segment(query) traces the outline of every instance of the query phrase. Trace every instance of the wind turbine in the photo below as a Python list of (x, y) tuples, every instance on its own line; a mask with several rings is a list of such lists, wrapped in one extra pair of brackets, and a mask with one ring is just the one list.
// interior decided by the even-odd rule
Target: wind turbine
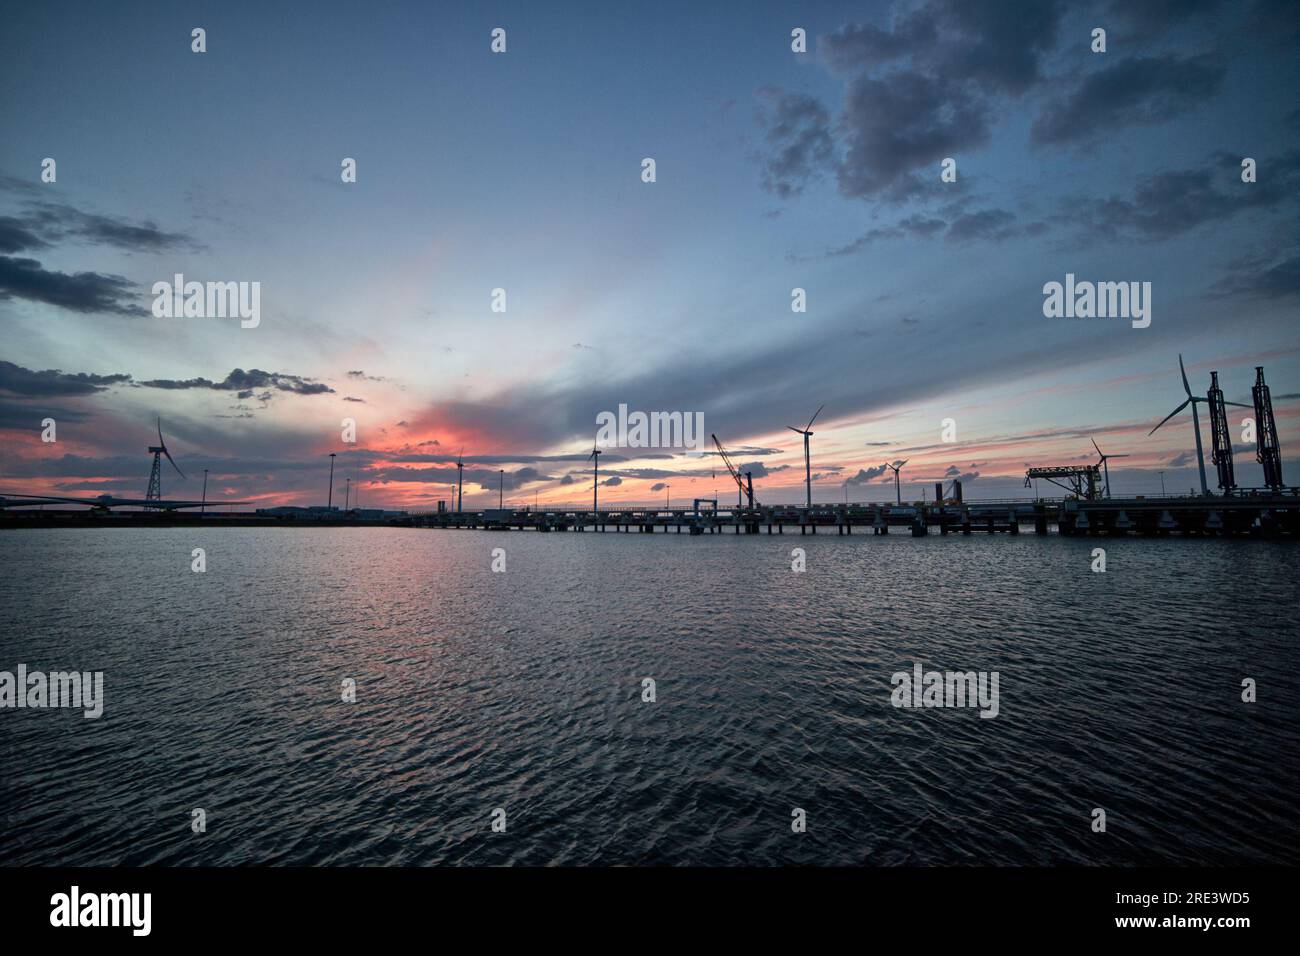
[[(1201, 493), (1208, 496), (1208, 490), (1203, 453), (1202, 441), (1199, 425), (1199, 415), (1196, 407), (1197, 403), (1208, 403), (1208, 398), (1196, 396), (1191, 393), (1181, 355), (1179, 355), (1179, 362), (1181, 375), (1187, 399), (1176, 408), (1149, 432), (1149, 436), (1189, 405), (1192, 409)], [(1236, 403), (1224, 403), (1244, 407), (1252, 407)]]
[(907, 460), (902, 460), (895, 464), (885, 463), (885, 467), (892, 469), (895, 476), (897, 502), (901, 507), (901, 489), (899, 479), (899, 473), (901, 469), (907, 462)]
[(825, 406), (822, 404), (803, 430), (790, 426), (785, 427), (803, 436), (806, 476), (806, 507), (811, 510), (811, 480), (809, 439), (814, 433), (810, 430), (813, 423)]
[(588, 460), (594, 461), (593, 470), (593, 517), (598, 508), (598, 465), (599, 455), (603, 452), (593, 442), (593, 448)]
[(149, 446), (148, 451), (153, 454), (152, 468), (146, 495), (146, 502), (152, 501), (156, 502), (161, 500), (160, 470), (160, 456), (164, 455), (182, 479), (187, 479), (173, 460), (165, 445), (161, 431), (160, 417), (157, 422), (159, 442), (157, 446)]
[(1117, 455), (1107, 455), (1101, 452), (1095, 440), (1090, 439), (1100, 458), (1099, 463), (1103, 467), (1105, 475), (1105, 493), (1107, 498), (1111, 497), (1109, 485), (1108, 462), (1108, 458), (1131, 457), (1127, 454)]
[(457, 465), (458, 472), (457, 493), (457, 505), (456, 509), (458, 514), (462, 512), (463, 494), (463, 446), (461, 450), (458, 454)]

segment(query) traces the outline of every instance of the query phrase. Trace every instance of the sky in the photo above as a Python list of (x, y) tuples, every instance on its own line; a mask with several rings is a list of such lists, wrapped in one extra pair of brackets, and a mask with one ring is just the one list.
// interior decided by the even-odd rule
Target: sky
[[(1178, 355), (1199, 395), (1216, 369), (1228, 400), (1249, 403), (1256, 364), (1267, 369), (1289, 482), (1300, 483), (1300, 218), (1300, 4), (1273, 0), (693, 4), (94, 2), (6, 4), (0, 56), (0, 493), (144, 496), (158, 419), (184, 478), (164, 471), (163, 496), (196, 498), (209, 471), (208, 499), (323, 505), (335, 452), (337, 498), (348, 480), (363, 507), (424, 508), (449, 497), (463, 453), (466, 508), (591, 501), (591, 449), (602, 410), (701, 412), (767, 504), (804, 500), (801, 426), (824, 404), (811, 440), (814, 501), (891, 501), (896, 461), (905, 500), (933, 496), (933, 482), (961, 478), (967, 499), (1023, 496), (1025, 467), (1096, 462), (1093, 440), (1110, 455), (1116, 494), (1187, 490), (1198, 484), (1190, 415), (1146, 433), (1183, 400)], [(737, 494), (718, 457), (669, 448), (606, 448), (600, 459), (601, 503), (627, 505)], [(1070, 274), (1082, 281), (1150, 282), (1151, 322), (1045, 317), (1043, 286)], [(180, 273), (192, 281), (260, 282), (260, 319), (154, 316), (152, 285)], [(1248, 409), (1230, 409), (1239, 484), (1262, 478), (1240, 424)], [(191, 50), (193, 28), (206, 30), (206, 53)], [(343, 158), (356, 160), (356, 182), (341, 181)], [(807, 52), (791, 50), (794, 29), (806, 31)], [(1106, 52), (1093, 52), (1093, 29), (1106, 30)], [(1256, 181), (1241, 181), (1245, 157), (1256, 161)], [(807, 311), (792, 310), (792, 289), (804, 289)], [(506, 51), (492, 52), (493, 29), (505, 30)], [(44, 419), (55, 419), (57, 441), (42, 441)], [(343, 441), (343, 419), (356, 421), (356, 442)], [(56, 160), (55, 182), (42, 181), (44, 159)]]

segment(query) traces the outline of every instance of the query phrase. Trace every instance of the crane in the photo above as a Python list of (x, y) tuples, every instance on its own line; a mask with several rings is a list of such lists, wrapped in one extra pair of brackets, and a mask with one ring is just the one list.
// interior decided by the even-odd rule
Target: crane
[(712, 433), (711, 437), (717, 449), (718, 453), (738, 487), (738, 507), (741, 503), (741, 494), (746, 495), (748, 499), (748, 505), (749, 509), (754, 509), (754, 500), (752, 484), (752, 472), (744, 472), (744, 479), (733, 463), (716, 435)]

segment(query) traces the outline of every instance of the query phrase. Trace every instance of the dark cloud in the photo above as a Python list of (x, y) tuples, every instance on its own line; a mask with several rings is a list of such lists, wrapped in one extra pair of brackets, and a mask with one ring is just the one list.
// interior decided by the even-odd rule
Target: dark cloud
[(1159, 171), (1139, 179), (1130, 197), (1113, 196), (1098, 200), (1075, 199), (1064, 204), (1056, 219), (1075, 224), (1081, 232), (1102, 238), (1151, 239), (1163, 240), (1179, 236), (1205, 224), (1224, 221), (1247, 211), (1268, 209), (1295, 202), (1300, 190), (1300, 150), (1295, 150), (1259, 161), (1259, 182), (1242, 183), (1241, 157), (1221, 154), (1209, 158), (1200, 167)]
[(623, 479), (618, 476), (613, 476), (599, 483), (603, 486), (610, 487), (617, 487), (623, 483)]
[(1245, 260), (1239, 263), (1216, 283), (1212, 291), (1217, 296), (1241, 296), (1247, 298), (1278, 300), (1300, 295), (1300, 254), (1293, 254), (1281, 259), (1260, 258)]
[(990, 208), (956, 215), (951, 222), (920, 214), (905, 217), (894, 226), (873, 228), (849, 244), (831, 250), (819, 256), (789, 257), (794, 261), (840, 257), (854, 254), (879, 241), (905, 239), (927, 239), (940, 235), (948, 242), (958, 243), (976, 240), (995, 242), (1039, 234), (1048, 228), (1043, 222), (1020, 223), (1016, 214), (1004, 209)]
[(162, 253), (176, 249), (202, 249), (198, 243), (184, 234), (164, 231), (151, 221), (137, 223), (105, 215), (85, 212), (64, 204), (29, 199), (19, 214), (0, 217), (0, 293), (0, 299), (19, 298), (49, 304), (77, 312), (146, 315), (133, 284), (122, 276), (89, 272), (71, 274), (43, 269), (39, 260), (11, 257), (11, 253), (46, 249), (63, 242), (84, 242), (109, 246), (124, 252)]
[(946, 239), (957, 242), (973, 240), (1002, 240), (1020, 235), (1022, 231), (1016, 223), (1016, 216), (1005, 209), (989, 209), (960, 216), (951, 223), (945, 235)]
[(1056, 44), (1063, 5), (1055, 0), (933, 0), (896, 17), (888, 30), (876, 25), (851, 24), (820, 38), (816, 48), (829, 67), (844, 74), (865, 71), (895, 62), (909, 61), (913, 67), (948, 85), (964, 85), (981, 93), (1021, 95), (1042, 79), (1042, 60)]
[(1105, 14), (1107, 22), (1117, 22), (1140, 36), (1157, 36), (1186, 20), (1205, 15), (1217, 9), (1223, 0), (1141, 0), (1137, 2), (1130, 0), (1112, 0)]
[(1148, 57), (1135, 57), (1110, 63), (1083, 79), (1074, 90), (1049, 104), (1031, 127), (1031, 141), (1041, 145), (1081, 144), (1134, 125), (1151, 125), (1169, 120), (1204, 102), (1219, 91), (1224, 77), (1224, 67), (1205, 56), (1187, 57), (1167, 54)]
[(661, 482), (657, 482), (651, 486), (650, 491), (653, 492), (661, 491), (668, 487), (665, 483)]
[(108, 313), (133, 316), (148, 314), (142, 306), (131, 303), (139, 298), (133, 284), (124, 277), (90, 272), (72, 274), (42, 269), (39, 260), (0, 256), (0, 300), (16, 298), (45, 303), (81, 313)]
[(934, 165), (933, 175), (937, 177), (939, 160), (961, 150), (970, 151), (988, 142), (988, 108), (982, 100), (958, 86), (915, 72), (899, 72), (878, 79), (864, 76), (850, 80), (839, 126), (843, 157), (836, 171), (840, 192), (847, 197), (867, 198), (882, 194), (891, 199), (903, 199), (918, 192), (922, 188), (915, 173), (920, 167)]
[(365, 403), (365, 400), (360, 398), (349, 396), (345, 396), (342, 401), (357, 403)]
[(746, 462), (738, 466), (738, 471), (742, 474), (747, 474), (751, 475), (753, 479), (765, 478), (774, 473), (790, 469), (790, 465), (785, 465), (768, 467), (764, 462)]
[(782, 197), (794, 196), (822, 173), (833, 173), (841, 193), (848, 197), (903, 200), (922, 190), (921, 170), (959, 151), (968, 152), (988, 142), (991, 119), (1000, 100), (1021, 95), (1042, 81), (1041, 60), (1055, 45), (1063, 5), (1045, 0), (933, 0), (896, 17), (890, 26), (849, 24), (819, 40), (817, 47), (823, 61), (834, 71), (847, 75), (842, 112), (834, 122), (825, 104), (806, 94), (764, 89), (759, 95), (770, 105), (763, 118), (770, 151), (764, 163), (763, 186)]
[(801, 193), (809, 181), (818, 177), (834, 164), (834, 146), (829, 113), (819, 101), (809, 95), (764, 88), (758, 92), (763, 107), (761, 118), (772, 151), (764, 161), (763, 187), (786, 199)]
[(7, 253), (47, 248), (62, 242), (84, 242), (112, 247), (125, 252), (160, 253), (177, 249), (200, 250), (202, 245), (186, 234), (164, 231), (151, 221), (134, 222), (116, 217), (83, 211), (67, 204), (28, 199), (16, 215), (0, 217), (0, 252)]
[(18, 396), (37, 397), (83, 395), (101, 391), (112, 385), (128, 382), (132, 379), (128, 374), (101, 375), (85, 373), (67, 373), (54, 369), (34, 371), (7, 361), (0, 360), (0, 390)]
[(324, 384), (300, 376), (283, 373), (272, 373), (257, 369), (244, 370), (236, 368), (220, 383), (202, 377), (185, 380), (150, 380), (137, 383), (141, 387), (175, 390), (202, 389), (239, 392), (241, 398), (249, 397), (251, 390), (266, 388), (303, 395), (334, 393), (334, 389)]
[(137, 223), (110, 216), (85, 212), (65, 204), (45, 202), (29, 202), (21, 221), (26, 229), (40, 236), (46, 244), (69, 240), (110, 246), (126, 252), (160, 253), (177, 249), (197, 250), (203, 248), (195, 240), (183, 234), (165, 231), (149, 220)]
[(25, 250), (33, 250), (47, 248), (49, 244), (38, 236), (29, 226), (26, 221), (18, 218), (5, 216), (0, 218), (0, 253), (9, 254)]
[[(0, 428), (9, 429), (31, 429), (34, 435), (42, 429), (41, 422), (45, 417), (53, 417), (58, 423), (83, 421), (88, 417), (86, 412), (68, 407), (55, 406), (43, 401), (28, 403), (13, 401), (0, 397)], [(6, 459), (5, 465), (6, 473), (12, 465)]]
[(887, 465), (881, 465), (859, 470), (849, 481), (853, 483), (865, 483), (880, 477), (888, 470)]

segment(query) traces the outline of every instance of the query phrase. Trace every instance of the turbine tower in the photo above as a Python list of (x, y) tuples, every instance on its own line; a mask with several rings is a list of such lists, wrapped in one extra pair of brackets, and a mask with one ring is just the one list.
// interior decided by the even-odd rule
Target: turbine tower
[(806, 477), (806, 507), (811, 510), (811, 486), (810, 453), (809, 439), (814, 433), (810, 430), (813, 423), (825, 406), (823, 404), (812, 417), (805, 428), (799, 429), (792, 426), (785, 426), (789, 429), (803, 436)]
[(1107, 455), (1102, 453), (1095, 440), (1091, 440), (1099, 456), (1099, 464), (1103, 467), (1105, 476), (1105, 498), (1111, 498), (1109, 483), (1108, 462), (1109, 458), (1130, 457), (1128, 454), (1116, 455)]
[(461, 450), (458, 454), (457, 465), (458, 473), (456, 510), (458, 514), (462, 512), (463, 496), (463, 446)]
[(598, 508), (598, 459), (602, 451), (593, 442), (593, 448), (588, 460), (593, 461), (593, 517)]
[[(1199, 415), (1196, 407), (1198, 403), (1210, 403), (1210, 398), (1196, 396), (1191, 393), (1181, 355), (1179, 355), (1180, 370), (1187, 399), (1150, 431), (1149, 436), (1189, 405), (1192, 410), (1199, 475), (1201, 490), (1201, 495), (1209, 495), (1208, 491), (1201, 434), (1199, 428)], [(1250, 407), (1238, 403), (1228, 402), (1224, 404), (1242, 407)]]
[(162, 436), (160, 418), (157, 423), (159, 441), (157, 446), (149, 446), (148, 450), (153, 456), (151, 472), (146, 497), (146, 502), (157, 502), (161, 500), (160, 463), (160, 456), (164, 455), (182, 479), (186, 478), (172, 458), (166, 447)]
[(1270, 392), (1264, 380), (1263, 367), (1256, 367), (1257, 379), (1252, 391), (1256, 421), (1257, 447), (1257, 459), (1263, 467), (1265, 485), (1271, 489), (1277, 490), (1283, 487), (1282, 464)]
[(899, 477), (899, 473), (901, 469), (907, 462), (907, 460), (902, 460), (895, 464), (885, 463), (885, 467), (893, 470), (895, 478), (897, 503), (901, 507), (901, 487)]

